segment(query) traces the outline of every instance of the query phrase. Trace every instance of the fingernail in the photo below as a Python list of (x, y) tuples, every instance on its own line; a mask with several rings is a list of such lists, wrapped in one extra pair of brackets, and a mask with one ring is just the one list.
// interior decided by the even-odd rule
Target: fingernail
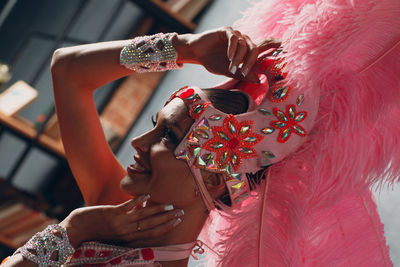
[(236, 73), (237, 67), (236, 66), (232, 66), (230, 70), (230, 72), (234, 75)]
[(183, 210), (179, 210), (175, 213), (175, 217), (180, 217), (184, 215), (184, 211)]
[(243, 77), (246, 77), (249, 71), (249, 68), (248, 67), (244, 67), (246, 68), (242, 69), (242, 73)]
[(233, 52), (231, 52), (228, 57), (231, 62), (233, 58)]
[(177, 218), (173, 224), (174, 227), (181, 223), (182, 222), (181, 218)]
[(165, 205), (164, 208), (165, 211), (169, 211), (174, 209), (173, 205)]

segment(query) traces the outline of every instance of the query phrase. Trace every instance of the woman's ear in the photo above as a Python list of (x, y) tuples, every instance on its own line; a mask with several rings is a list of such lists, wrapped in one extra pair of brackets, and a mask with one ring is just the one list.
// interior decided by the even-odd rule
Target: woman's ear
[(201, 170), (201, 172), (203, 179), (205, 185), (213, 198), (217, 198), (218, 197), (224, 193), (226, 189), (224, 178), (222, 174)]

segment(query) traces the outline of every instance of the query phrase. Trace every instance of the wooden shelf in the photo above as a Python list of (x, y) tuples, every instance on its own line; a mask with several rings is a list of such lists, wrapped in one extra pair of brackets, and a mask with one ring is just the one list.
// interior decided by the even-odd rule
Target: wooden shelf
[[(58, 220), (47, 216), (43, 211), (50, 211), (50, 206), (38, 195), (33, 195), (29, 193), (9, 186), (0, 200), (0, 243), (12, 249), (16, 249), (22, 245), (37, 232), (42, 231), (48, 224), (58, 223)], [(0, 187), (4, 182), (4, 180), (0, 178)]]
[(211, 0), (171, 0), (167, 1), (157, 0), (130, 0), (132, 1), (141, 7), (146, 11), (164, 22), (174, 30), (180, 33), (185, 33), (194, 31), (197, 25), (192, 21), (204, 8)]
[[(0, 111), (0, 124), (2, 124), (11, 130), (24, 137), (32, 140), (36, 138), (37, 132), (32, 123), (29, 121), (17, 116), (9, 116)], [(58, 156), (65, 157), (65, 152), (61, 140), (56, 140), (44, 134), (41, 134), (38, 139), (38, 144), (42, 146), (46, 149), (58, 155)]]
[(0, 207), (0, 243), (1, 243), (13, 249), (16, 249), (21, 246), (27, 241), (36, 233), (41, 231), (49, 225), (51, 224), (58, 223), (57, 219), (50, 218), (43, 213), (38, 211), (34, 210), (23, 203), (17, 201), (17, 202)]

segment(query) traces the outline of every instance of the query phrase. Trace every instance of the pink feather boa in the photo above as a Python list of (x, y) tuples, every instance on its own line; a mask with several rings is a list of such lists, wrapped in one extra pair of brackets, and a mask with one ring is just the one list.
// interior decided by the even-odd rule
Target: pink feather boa
[(316, 122), (307, 142), (294, 154), (270, 168), (270, 177), (267, 183), (262, 183), (240, 209), (234, 210), (227, 209), (211, 214), (212, 222), (203, 232), (214, 233), (208, 239), (221, 254), (216, 258), (210, 254), (211, 266), (318, 266), (392, 266), (383, 234), (383, 229), (369, 187), (374, 184), (389, 185), (398, 181), (400, 170), (400, 0), (394, 0), (267, 0), (254, 4), (236, 24), (237, 28), (257, 41), (273, 36), (282, 40), (286, 55), (289, 83), (321, 94), (320, 107)]

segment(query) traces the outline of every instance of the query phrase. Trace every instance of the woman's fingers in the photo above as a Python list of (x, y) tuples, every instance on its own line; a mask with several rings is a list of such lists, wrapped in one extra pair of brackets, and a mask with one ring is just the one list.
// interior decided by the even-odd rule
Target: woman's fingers
[(230, 61), (232, 61), (233, 57), (236, 52), (239, 36), (235, 34), (235, 32), (231, 29), (233, 28), (228, 27), (226, 30), (228, 39), (228, 43), (227, 56)]
[[(134, 233), (153, 228), (166, 223), (172, 219), (183, 217), (183, 210), (174, 210), (173, 205), (159, 205), (142, 208), (133, 208), (139, 203), (146, 200), (147, 197), (141, 196), (136, 201), (130, 200), (121, 204), (122, 206), (116, 207), (121, 211), (113, 210), (118, 212), (109, 220), (109, 225), (111, 236), (117, 237), (126, 241), (133, 241), (127, 237)], [(110, 207), (107, 209), (112, 209), (114, 207)], [(111, 215), (114, 213), (110, 213), (107, 215)], [(127, 208), (130, 210), (126, 212)]]
[(279, 48), (281, 45), (282, 44), (280, 40), (272, 38), (267, 38), (269, 39), (264, 40), (256, 46), (260, 49), (259, 50), (260, 53), (269, 50), (267, 49), (275, 48)]
[(158, 226), (164, 224), (173, 219), (181, 218), (184, 214), (184, 210), (175, 210), (167, 212), (166, 212), (162, 214), (158, 214), (150, 217), (148, 217), (142, 220), (139, 220), (129, 226), (132, 229), (138, 231), (144, 231)]
[(244, 78), (247, 80), (257, 83), (259, 82), (258, 74), (252, 70), (257, 61), (259, 54), (272, 48), (276, 48), (280, 47), (281, 43), (280, 41), (272, 38), (265, 40), (258, 45), (254, 44), (248, 36), (243, 34), (228, 27), (226, 30), (228, 38), (228, 44), (227, 55), (230, 61), (229, 68), (230, 73), (237, 78)]
[(247, 79), (253, 82), (258, 83), (259, 81), (257, 74), (251, 71), (257, 61), (257, 58), (259, 54), (259, 50), (258, 48), (251, 40), (248, 36), (244, 35), (243, 37), (244, 37), (246, 41), (249, 48), (248, 52), (244, 60), (241, 70), (242, 75)]
[(142, 195), (138, 197), (134, 198), (131, 199), (125, 202), (118, 205), (117, 204), (117, 208), (119, 208), (123, 211), (125, 212), (129, 212), (131, 210), (144, 202), (150, 198), (150, 195), (146, 194), (148, 195)]
[(156, 205), (154, 206), (148, 207), (140, 209), (137, 209), (130, 211), (127, 213), (132, 219), (131, 221), (135, 221), (144, 219), (144, 218), (152, 216), (156, 214), (163, 213), (174, 210), (174, 209), (173, 205)]
[(236, 49), (229, 66), (229, 71), (234, 75), (236, 75), (240, 64), (243, 63), (244, 59), (246, 56), (249, 49), (246, 39), (244, 37), (240, 36), (238, 39)]
[(152, 228), (144, 230), (131, 232), (131, 233), (126, 235), (125, 238), (126, 241), (138, 240), (152, 238), (160, 236), (165, 233), (173, 229), (182, 222), (182, 218), (174, 218), (162, 224), (160, 224)]

